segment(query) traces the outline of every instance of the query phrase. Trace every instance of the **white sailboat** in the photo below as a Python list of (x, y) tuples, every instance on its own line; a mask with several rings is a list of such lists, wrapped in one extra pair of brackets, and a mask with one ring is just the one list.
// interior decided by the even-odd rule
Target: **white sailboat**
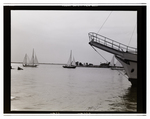
[(72, 58), (72, 52), (71, 50), (69, 59), (67, 63), (67, 64), (62, 67), (64, 68), (76, 68), (75, 58), (73, 56), (73, 61)]
[(37, 67), (38, 65), (38, 60), (36, 55), (34, 55), (34, 48), (33, 51), (31, 61), (29, 58), (27, 54), (25, 56), (23, 62), (23, 66), (26, 67)]
[[(123, 70), (124, 69), (120, 62), (116, 59), (115, 59), (115, 55), (114, 54), (110, 63), (111, 69), (114, 70)], [(115, 61), (116, 60), (116, 63), (114, 63)]]

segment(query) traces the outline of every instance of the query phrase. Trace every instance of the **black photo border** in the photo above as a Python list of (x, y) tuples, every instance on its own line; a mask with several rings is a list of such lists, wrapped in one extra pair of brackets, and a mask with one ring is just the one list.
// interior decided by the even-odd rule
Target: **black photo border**
[[(4, 20), (3, 18), (4, 24), (3, 28), (4, 30), (4, 46), (3, 50), (4, 56), (4, 77), (3, 81), (4, 91), (3, 99), (4, 103), (3, 108), (3, 113), (6, 114), (33, 114), (49, 114), (53, 113), (74, 114), (86, 113), (95, 114), (115, 114), (119, 113), (124, 114), (132, 114), (136, 113), (141, 114), (146, 114), (146, 14), (146, 10), (147, 6), (145, 5), (132, 5), (134, 6), (128, 5), (118, 5), (114, 6), (110, 5), (105, 6), (99, 5), (89, 6), (91, 5), (79, 6), (68, 6), (70, 5), (64, 6), (63, 5), (57, 6), (52, 5), (46, 6), (14, 6), (9, 6), (5, 5), (7, 6), (3, 6)], [(88, 111), (90, 112), (84, 111), (61, 111), (57, 112), (53, 111), (11, 111), (11, 98), (10, 100), (11, 94), (11, 68), (10, 70), (11, 64), (11, 10), (84, 10), (88, 11), (92, 10), (92, 11), (96, 10), (121, 11), (137, 11), (137, 38), (138, 58), (138, 63), (137, 65), (138, 69), (137, 73), (138, 77), (137, 88), (137, 112), (108, 112)]]

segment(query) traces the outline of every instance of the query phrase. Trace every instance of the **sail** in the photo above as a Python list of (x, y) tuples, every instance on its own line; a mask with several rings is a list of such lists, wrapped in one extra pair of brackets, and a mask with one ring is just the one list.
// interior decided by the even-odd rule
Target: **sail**
[(72, 65), (75, 66), (76, 66), (75, 62), (75, 58), (73, 57)]
[(123, 67), (121, 63), (117, 60), (116, 62), (116, 66), (121, 67)]
[(72, 58), (72, 51), (71, 49), (69, 59), (66, 66), (65, 64), (63, 67), (64, 68), (76, 68), (76, 65), (74, 57), (73, 56), (73, 61)]
[(27, 65), (30, 64), (30, 60), (27, 54), (26, 53), (23, 61), (23, 65)]
[(67, 66), (70, 66), (72, 61), (72, 51), (70, 51), (70, 56), (67, 63)]
[(114, 66), (114, 58), (115, 60), (114, 56), (114, 54), (110, 63), (110, 66)]
[(30, 63), (31, 64), (33, 65), (34, 63), (34, 48), (33, 51)]
[(38, 65), (38, 60), (36, 55), (35, 54), (34, 64)]
[(23, 64), (27, 64), (27, 55), (26, 53), (23, 61)]
[(31, 60), (29, 58), (27, 54), (25, 56), (23, 62), (23, 66), (26, 67), (36, 67), (38, 65), (38, 61), (37, 57), (34, 52), (34, 48), (33, 50)]
[(30, 64), (30, 60), (31, 61), (28, 55), (27, 56), (27, 64)]

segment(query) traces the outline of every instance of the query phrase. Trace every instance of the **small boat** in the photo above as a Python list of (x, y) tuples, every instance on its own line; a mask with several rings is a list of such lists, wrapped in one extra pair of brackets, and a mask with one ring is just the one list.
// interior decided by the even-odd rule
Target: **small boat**
[(72, 50), (70, 53), (70, 56), (67, 64), (62, 67), (65, 68), (76, 68), (76, 67), (74, 56), (72, 61)]
[(23, 67), (37, 67), (38, 65), (38, 61), (36, 55), (34, 55), (34, 48), (33, 51), (31, 61), (29, 58), (27, 54), (26, 53), (23, 61)]
[(18, 70), (24, 70), (22, 68), (18, 67)]
[(12, 66), (9, 68), (14, 69)]
[(99, 67), (102, 68), (110, 68), (109, 64), (111, 63), (109, 62), (105, 63), (101, 63)]

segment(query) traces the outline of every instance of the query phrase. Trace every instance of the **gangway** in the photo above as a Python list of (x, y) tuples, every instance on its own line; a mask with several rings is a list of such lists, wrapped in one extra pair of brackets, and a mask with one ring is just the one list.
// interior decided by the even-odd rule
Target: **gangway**
[(96, 33), (92, 32), (90, 32), (89, 34), (88, 32), (90, 42), (88, 43), (92, 46), (94, 46), (98, 48), (113, 54), (116, 55), (120, 55), (118, 56), (124, 57), (124, 55), (128, 54), (128, 56), (132, 57), (132, 55), (137, 54), (137, 49), (132, 47), (130, 47), (121, 43), (118, 42), (106, 37)]

